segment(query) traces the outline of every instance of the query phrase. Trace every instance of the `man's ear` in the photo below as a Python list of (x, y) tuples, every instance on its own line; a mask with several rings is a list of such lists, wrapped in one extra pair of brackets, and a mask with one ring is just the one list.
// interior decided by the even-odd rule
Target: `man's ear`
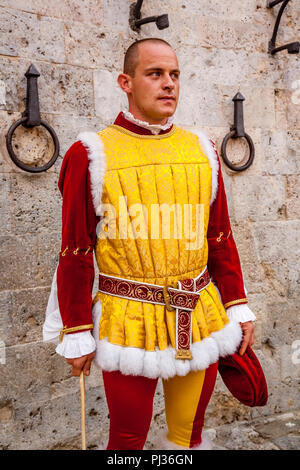
[(132, 80), (130, 76), (130, 75), (124, 73), (120, 73), (117, 79), (119, 85), (122, 90), (126, 93), (131, 93), (132, 85)]

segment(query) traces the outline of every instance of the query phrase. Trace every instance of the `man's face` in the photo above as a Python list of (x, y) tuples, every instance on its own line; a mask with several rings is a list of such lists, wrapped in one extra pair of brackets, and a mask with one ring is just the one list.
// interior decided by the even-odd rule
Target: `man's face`
[(145, 120), (150, 123), (154, 124), (158, 123), (163, 124), (167, 121), (167, 117), (172, 116), (176, 109), (179, 96), (179, 69), (176, 55), (172, 48), (164, 44), (154, 43), (143, 43), (139, 45), (139, 58), (134, 77), (130, 77), (128, 84), (130, 88), (129, 99), (129, 110), (133, 115), (139, 119)]

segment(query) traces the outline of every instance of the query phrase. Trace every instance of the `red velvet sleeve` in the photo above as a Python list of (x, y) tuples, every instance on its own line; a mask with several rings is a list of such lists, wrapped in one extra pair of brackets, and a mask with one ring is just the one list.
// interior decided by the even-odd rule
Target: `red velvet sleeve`
[(63, 160), (59, 177), (58, 186), (63, 198), (62, 205), (62, 231), (61, 248), (57, 273), (57, 292), (59, 307), (64, 327), (69, 328), (84, 326), (75, 332), (92, 329), (83, 327), (92, 324), (92, 292), (94, 277), (93, 249), (96, 241), (96, 226), (99, 220), (95, 213), (92, 198), (90, 176), (88, 168), (88, 158), (87, 151), (80, 141), (73, 144), (67, 152)]
[(229, 218), (227, 201), (222, 174), (219, 156), (214, 143), (211, 141), (217, 155), (219, 165), (218, 178), (218, 188), (217, 195), (214, 201), (211, 205), (209, 222), (207, 235), (208, 239), (208, 270), (213, 280), (219, 289), (225, 309), (231, 306), (249, 302), (248, 301), (245, 293), (240, 261), (236, 245), (234, 239)]

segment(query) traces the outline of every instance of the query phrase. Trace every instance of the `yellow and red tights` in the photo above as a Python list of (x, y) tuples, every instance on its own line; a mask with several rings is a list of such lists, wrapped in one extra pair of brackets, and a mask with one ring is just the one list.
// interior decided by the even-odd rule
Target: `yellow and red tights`
[[(141, 376), (124, 375), (119, 371), (103, 371), (103, 377), (106, 396), (110, 417), (110, 430), (107, 450), (139, 450), (143, 449), (151, 422), (153, 409), (153, 400), (158, 379), (152, 379)], [(167, 380), (163, 380), (166, 419), (168, 427), (168, 439), (175, 444), (188, 448), (192, 448), (201, 444), (201, 436), (204, 420), (204, 415), (215, 385), (218, 363), (216, 362), (204, 370), (190, 373), (185, 376), (176, 376)]]

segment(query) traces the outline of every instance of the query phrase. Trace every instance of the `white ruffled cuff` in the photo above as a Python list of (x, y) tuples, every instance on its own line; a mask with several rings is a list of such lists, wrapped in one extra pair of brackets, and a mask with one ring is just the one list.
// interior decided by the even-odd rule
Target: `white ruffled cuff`
[(60, 355), (66, 358), (70, 359), (80, 357), (91, 353), (96, 350), (96, 344), (90, 330), (88, 331), (81, 332), (70, 334), (65, 334), (62, 341), (56, 348), (56, 352)]
[(52, 284), (46, 311), (46, 317), (43, 326), (43, 342), (53, 342), (57, 344), (56, 351), (58, 354), (70, 359), (83, 356), (96, 350), (96, 344), (90, 330), (71, 334), (65, 334), (61, 343), (59, 343), (59, 339), (60, 333), (63, 328), (63, 324), (59, 308), (57, 293), (57, 274), (58, 262), (53, 277)]
[(229, 320), (233, 320), (237, 322), (242, 322), (255, 321), (256, 317), (252, 311), (248, 306), (247, 304), (240, 304), (238, 305), (234, 305), (230, 307), (226, 310), (226, 313), (229, 319)]
[[(255, 321), (256, 317), (252, 311), (248, 306), (247, 304), (241, 304), (237, 305), (234, 305), (226, 309), (226, 313), (229, 319), (238, 322), (242, 322)], [(220, 292), (216, 284), (213, 282), (214, 285), (221, 301), (223, 304)], [(247, 296), (247, 291), (245, 286), (244, 284), (244, 289)]]

